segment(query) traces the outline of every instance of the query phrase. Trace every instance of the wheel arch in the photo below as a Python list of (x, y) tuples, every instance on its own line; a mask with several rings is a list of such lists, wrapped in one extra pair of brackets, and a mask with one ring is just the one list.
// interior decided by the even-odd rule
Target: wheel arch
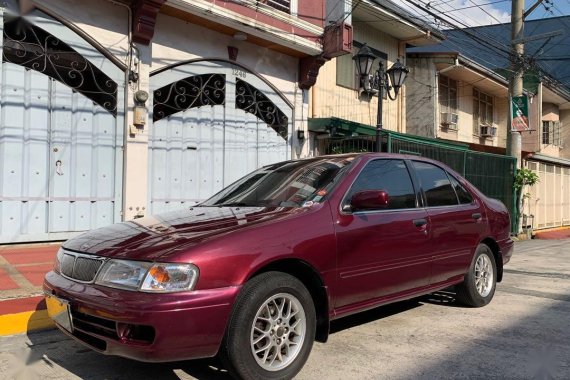
[(328, 338), (330, 325), (329, 314), (329, 294), (322, 278), (316, 269), (310, 264), (303, 260), (292, 258), (282, 259), (268, 263), (249, 275), (246, 280), (249, 280), (263, 273), (274, 271), (286, 273), (300, 280), (310, 293), (314, 303), (317, 317), (317, 324), (315, 340), (319, 342), (326, 342)]
[(497, 282), (501, 282), (503, 277), (503, 265), (502, 254), (499, 246), (497, 242), (491, 237), (487, 237), (481, 241), (481, 244), (487, 245), (491, 250), (493, 254), (495, 260), (497, 271)]

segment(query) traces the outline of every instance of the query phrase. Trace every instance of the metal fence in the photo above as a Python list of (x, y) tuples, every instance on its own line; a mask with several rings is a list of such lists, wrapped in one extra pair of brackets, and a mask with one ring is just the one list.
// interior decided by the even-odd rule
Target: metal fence
[[(467, 144), (457, 143), (450, 143), (432, 139), (407, 135), (389, 131), (382, 131), (382, 152), (416, 155), (441, 161), (462, 175), (486, 195), (501, 200), (509, 210), (514, 230), (516, 219), (516, 208), (514, 192), (514, 179), (516, 167), (516, 159), (512, 157), (474, 151), (469, 149)], [(352, 137), (328, 138), (318, 140), (317, 147), (320, 154), (331, 154), (374, 151), (375, 145), (375, 136), (356, 136)]]

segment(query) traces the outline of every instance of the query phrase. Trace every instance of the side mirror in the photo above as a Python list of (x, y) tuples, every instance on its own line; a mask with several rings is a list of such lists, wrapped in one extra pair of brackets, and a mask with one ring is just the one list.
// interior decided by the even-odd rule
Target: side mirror
[(380, 209), (387, 208), (389, 203), (389, 197), (387, 192), (383, 190), (366, 190), (355, 193), (352, 197), (350, 204), (353, 211), (362, 210), (367, 210)]

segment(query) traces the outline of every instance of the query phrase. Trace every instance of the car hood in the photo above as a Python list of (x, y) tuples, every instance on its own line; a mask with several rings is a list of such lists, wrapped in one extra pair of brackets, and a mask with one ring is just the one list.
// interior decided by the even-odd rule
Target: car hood
[(261, 224), (270, 223), (301, 213), (306, 212), (307, 208), (227, 207), (194, 207), (189, 209), (166, 213), (115, 224), (86, 232), (65, 242), (63, 248), (71, 251), (108, 257), (155, 261), (175, 252), (189, 248), (197, 244), (246, 228)]

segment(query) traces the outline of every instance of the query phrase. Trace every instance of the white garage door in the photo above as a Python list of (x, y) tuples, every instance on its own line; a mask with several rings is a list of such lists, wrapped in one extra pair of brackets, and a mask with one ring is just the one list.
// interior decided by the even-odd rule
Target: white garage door
[(246, 174), (262, 166), (290, 158), (290, 139), (292, 127), (292, 107), (270, 86), (256, 75), (240, 67), (225, 61), (199, 61), (178, 65), (151, 75), (153, 118), (149, 144), (150, 154), (149, 192), (150, 196), (149, 209), (152, 214), (175, 209), (200, 202)]
[(38, 11), (25, 19), (5, 11), (0, 21), (3, 31), (0, 90), (0, 243), (11, 242), (63, 239), (77, 232), (109, 224), (120, 220), (120, 197), (121, 171), (120, 150), (123, 122), (120, 83), (124, 76), (123, 72), (83, 39), (63, 25)]

